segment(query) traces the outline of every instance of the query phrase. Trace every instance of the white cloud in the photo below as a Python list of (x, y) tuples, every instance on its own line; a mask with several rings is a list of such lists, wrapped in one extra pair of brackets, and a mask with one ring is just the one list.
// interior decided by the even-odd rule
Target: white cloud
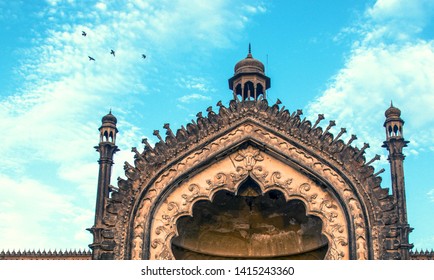
[(177, 99), (182, 103), (190, 103), (203, 100), (211, 100), (211, 97), (209, 96), (199, 94), (195, 93), (193, 94), (191, 94), (183, 96)]
[[(200, 77), (186, 76), (188, 77), (183, 77), (176, 79), (176, 84), (182, 89), (187, 89), (190, 91), (196, 91), (196, 92), (188, 94), (178, 98), (178, 101), (182, 103), (187, 104), (199, 101), (208, 101), (212, 100), (211, 95), (210, 97), (211, 92), (215, 92), (215, 89), (208, 87), (209, 82), (204, 78)], [(183, 109), (185, 108), (178, 104), (178, 108)], [(202, 93), (196, 93), (200, 91)]]
[(434, 202), (434, 189), (431, 189), (427, 194), (429, 198), (430, 201), (433, 202)]
[(107, 5), (103, 2), (99, 2), (95, 5), (96, 7), (97, 8), (101, 10), (104, 11), (107, 9)]
[[(98, 142), (99, 118), (112, 108), (122, 129), (122, 134), (117, 143), (122, 150), (117, 154), (112, 180), (115, 185), (117, 176), (123, 176), (123, 161), (132, 162), (131, 146), (142, 147), (140, 143), (143, 133), (140, 128), (126, 121), (141, 109), (133, 107), (143, 101), (137, 97), (162, 92), (162, 74), (180, 67), (190, 67), (178, 62), (186, 60), (178, 54), (191, 51), (206, 53), (210, 51), (210, 47), (225, 48), (230, 47), (232, 38), (239, 36), (243, 25), (239, 24), (240, 18), (253, 16), (227, 0), (207, 1), (192, 0), (168, 1), (153, 1), (131, 0), (123, 2), (109, 1), (94, 1), (87, 6), (94, 7), (85, 13), (78, 10), (78, 4), (73, 1), (47, 0), (48, 6), (45, 11), (35, 11), (46, 23), (48, 29), (36, 34), (31, 48), (22, 51), (22, 59), (15, 70), (25, 81), (14, 94), (0, 101), (0, 130), (5, 131), (0, 148), (0, 187), (3, 194), (0, 203), (4, 207), (0, 216), (0, 223), (9, 226), (0, 228), (1, 243), (0, 248), (49, 248), (55, 244), (62, 244), (69, 248), (86, 246), (84, 227), (91, 226), (97, 175), (97, 163), (98, 155), (93, 148)], [(213, 90), (205, 79), (189, 77), (182, 86), (190, 91), (209, 94)], [(207, 95), (195, 93), (181, 98), (182, 102), (187, 102), (212, 99)], [(116, 57), (110, 56), (110, 49), (116, 50)], [(141, 53), (147, 54), (146, 61), (141, 58)], [(87, 36), (80, 35), (82, 30), (87, 31)], [(96, 61), (89, 61), (88, 56), (94, 57)], [(35, 172), (36, 163), (40, 172)], [(63, 227), (66, 221), (68, 232)], [(61, 193), (75, 194), (70, 196)]]
[(383, 22), (389, 20), (394, 21), (398, 19), (411, 19), (411, 20), (424, 18), (426, 13), (425, 8), (429, 7), (432, 1), (426, 0), (378, 0), (372, 7), (367, 9), (367, 15), (374, 20)]
[(55, 6), (60, 2), (62, 1), (60, 0), (46, 0), (48, 3), (49, 4), (53, 6)]
[(209, 82), (204, 78), (200, 77), (196, 77), (188, 76), (187, 77), (183, 77), (176, 79), (176, 82), (179, 87), (189, 89), (197, 90), (202, 92), (206, 92), (215, 91), (215, 89), (213, 89), (208, 86)]
[(434, 14), (434, 2), (430, 0), (378, 0), (371, 8), (367, 9), (366, 16), (369, 23), (367, 26), (369, 30), (366, 30), (365, 42), (371, 42), (378, 43), (387, 40), (390, 42), (400, 42), (408, 40), (422, 31), (424, 27)]
[[(348, 58), (344, 68), (340, 70), (332, 80), (326, 90), (313, 102), (308, 107), (309, 114), (313, 115), (319, 112), (327, 112), (329, 118), (338, 120), (338, 125), (345, 127), (351, 133), (358, 133), (358, 146), (362, 145), (361, 141), (370, 143), (369, 153), (385, 153), (380, 147), (385, 137), (382, 126), (385, 118), (384, 113), (391, 101), (402, 110), (402, 118), (406, 121), (405, 130), (405, 137), (417, 139), (419, 147), (412, 146), (411, 154), (417, 154), (419, 148), (425, 145), (432, 146), (432, 139), (434, 135), (434, 116), (426, 113), (431, 111), (434, 106), (434, 70), (431, 66), (434, 62), (434, 41), (427, 41), (415, 38), (413, 33), (409, 32), (406, 40), (389, 42), (389, 34), (378, 32), (376, 40), (371, 40), (374, 33), (383, 28), (389, 28), (389, 22), (393, 21), (393, 15), (397, 13), (398, 19), (401, 14), (394, 11), (399, 8), (405, 10), (404, 2), (412, 7), (413, 13), (418, 15), (420, 7), (424, 7), (425, 1), (416, 1), (420, 6), (416, 6), (405, 1), (378, 1), (368, 13), (368, 21), (375, 17), (377, 24), (363, 26), (365, 37), (361, 39), (361, 44), (355, 45)], [(380, 18), (387, 19), (385, 25), (378, 24)]]
[(268, 10), (267, 9), (264, 5), (265, 4), (258, 4), (256, 5), (244, 5), (244, 9), (248, 12), (252, 14), (263, 13), (264, 13)]
[(0, 197), (0, 206), (2, 210), (0, 216), (0, 248), (5, 249), (43, 249), (56, 248), (65, 249), (69, 247), (84, 248), (91, 240), (91, 235), (86, 236), (78, 234), (85, 231), (86, 225), (91, 226), (93, 222), (93, 212), (88, 209), (84, 209), (77, 206), (71, 196), (61, 194), (52, 187), (46, 185), (34, 180), (26, 178), (17, 179), (8, 177), (4, 175), (0, 175), (0, 190), (5, 195)]

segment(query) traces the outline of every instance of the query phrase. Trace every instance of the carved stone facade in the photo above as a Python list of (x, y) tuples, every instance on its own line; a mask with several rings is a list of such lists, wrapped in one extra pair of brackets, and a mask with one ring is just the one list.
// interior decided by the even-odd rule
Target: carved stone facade
[(407, 222), (403, 165), (404, 157), (403, 149), (408, 143), (403, 136), (403, 123), (400, 110), (391, 105), (385, 114), (386, 140), (383, 145), (389, 152), (393, 191), (381, 187), (381, 171), (375, 172), (371, 164), (380, 156), (367, 160), (364, 155), (369, 145), (365, 143), (362, 148), (353, 147), (352, 143), (357, 137), (352, 134), (347, 142), (340, 139), (347, 129), (342, 128), (336, 136), (328, 131), (337, 124), (331, 120), (323, 129), (319, 124), (325, 117), (320, 113), (314, 123), (301, 117), (303, 111), (288, 112), (279, 100), (270, 106), (265, 92), (270, 86), (270, 79), (265, 74), (264, 64), (252, 57), (249, 46), (248, 56), (236, 64), (233, 77), (229, 79), (229, 87), (233, 92), (233, 99), (226, 108), (220, 100), (215, 111), (212, 106), (208, 107), (205, 116), (200, 112), (195, 120), (173, 132), (169, 124), (164, 124), (165, 134), (164, 140), (157, 129), (153, 132), (159, 141), (152, 147), (146, 138), (142, 140), (144, 147), (141, 152), (133, 146), (134, 162), (124, 164), (125, 178), (117, 178), (117, 186), (111, 185), (111, 169), (116, 151), (117, 119), (110, 113), (103, 117), (100, 132), (100, 144), (94, 148), (100, 153), (97, 197), (94, 224), (89, 230), (93, 235), (93, 243), (89, 245), (92, 252), (37, 252), (1, 252), (0, 259), (158, 259), (163, 260), (186, 259), (319, 259), (342, 260), (392, 259), (433, 259), (433, 251), (412, 252), (408, 239), (412, 229)]
[[(169, 124), (165, 124), (165, 140), (156, 129), (153, 133), (159, 140), (153, 148), (145, 138), (143, 151), (132, 148), (135, 155), (134, 164), (124, 163), (126, 179), (118, 178), (117, 187), (111, 186), (106, 176), (107, 164), (101, 161), (100, 186), (108, 189), (110, 194), (101, 196), (97, 205), (103, 203), (105, 207), (96, 216), (96, 224), (91, 231), (94, 235), (93, 259), (277, 259), (323, 259), (343, 260), (388, 259), (409, 259), (412, 245), (408, 243), (408, 236), (412, 229), (408, 226), (406, 213), (402, 149), (407, 144), (402, 135), (403, 122), (398, 109), (392, 106), (386, 111), (386, 140), (383, 145), (389, 150), (393, 181), (392, 194), (381, 186), (381, 178), (371, 165), (379, 156), (367, 161), (363, 155), (369, 144), (357, 149), (350, 144), (357, 138), (353, 134), (346, 143), (340, 138), (346, 131), (343, 127), (335, 137), (329, 131), (336, 123), (331, 120), (324, 130), (319, 124), (325, 118), (321, 113), (314, 123), (301, 118), (302, 111), (290, 112), (280, 105), (280, 100), (270, 106), (265, 91), (270, 85), (270, 79), (265, 76), (263, 64), (252, 57), (249, 49), (249, 55), (235, 66), (235, 75), (229, 81), (234, 97), (226, 108), (220, 101), (216, 112), (209, 106), (206, 117), (199, 113), (196, 120), (173, 132)], [(100, 145), (97, 151), (106, 156), (105, 146), (114, 154), (117, 128), (112, 126), (113, 137), (110, 145)]]

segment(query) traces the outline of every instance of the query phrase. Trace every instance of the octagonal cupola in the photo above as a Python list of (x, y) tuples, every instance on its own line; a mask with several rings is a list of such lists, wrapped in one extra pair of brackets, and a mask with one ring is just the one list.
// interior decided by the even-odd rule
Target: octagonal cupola
[(117, 122), (117, 118), (111, 113), (111, 109), (110, 108), (110, 112), (101, 119), (102, 124), (100, 128), (99, 127), (100, 135), (100, 142), (110, 142), (114, 144), (115, 144), (116, 140), (116, 135), (118, 132), (118, 130), (116, 126)]
[(257, 100), (261, 98), (266, 99), (266, 91), (270, 86), (270, 78), (265, 75), (265, 68), (262, 62), (254, 58), (251, 53), (251, 46), (249, 43), (249, 48), (247, 57), (236, 64), (234, 70), (234, 76), (229, 79), (229, 87), (233, 92), (234, 99), (237, 99), (239, 95), (242, 101), (247, 100)]
[(387, 140), (391, 138), (403, 138), (403, 128), (404, 122), (401, 118), (401, 112), (399, 108), (394, 107), (392, 101), (391, 104), (389, 108), (385, 111), (385, 115), (386, 119), (384, 125), (384, 126), (386, 130), (386, 136)]

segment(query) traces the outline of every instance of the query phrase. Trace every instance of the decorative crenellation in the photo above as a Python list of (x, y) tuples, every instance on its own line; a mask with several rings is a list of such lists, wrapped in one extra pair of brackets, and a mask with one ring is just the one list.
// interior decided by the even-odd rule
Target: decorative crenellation
[(434, 260), (434, 251), (433, 249), (429, 250), (425, 249), (426, 250), (421, 249), (421, 250), (416, 249), (416, 250), (413, 251), (412, 249), (410, 252), (410, 259), (413, 260)]
[[(135, 154), (136, 172), (146, 170), (151, 177), (151, 171), (162, 167), (162, 165), (168, 162), (190, 147), (210, 136), (214, 136), (214, 132), (220, 132), (246, 117), (251, 117), (279, 129), (280, 132), (284, 132), (299, 139), (303, 139), (303, 143), (308, 144), (313, 148), (319, 148), (324, 152), (330, 152), (330, 156), (334, 157), (338, 153), (345, 152), (356, 137), (354, 135), (347, 144), (337, 143), (344, 130), (343, 129), (336, 139), (327, 130), (336, 123), (332, 120), (327, 128), (323, 133), (321, 126), (313, 125), (306, 119), (300, 120), (301, 109), (291, 115), (287, 110), (279, 109), (279, 101), (269, 108), (267, 100), (238, 102), (233, 99), (227, 109), (220, 101), (218, 104), (220, 108), (218, 115), (209, 106), (208, 110), (208, 117), (204, 117), (200, 112), (197, 116), (197, 120), (187, 124), (186, 129), (184, 126), (175, 133), (170, 128), (168, 123), (163, 127), (167, 129), (165, 142), (159, 133), (153, 133), (160, 139), (153, 149), (144, 138), (145, 147), (144, 152)], [(364, 149), (360, 150), (357, 148), (351, 148), (353, 156), (357, 155), (356, 162), (364, 163), (364, 157), (359, 158), (358, 156), (364, 153)], [(126, 169), (129, 173), (126, 177), (133, 176), (134, 171), (129, 165)], [(329, 142), (322, 145), (316, 145), (322, 141)], [(335, 159), (346, 158), (343, 154)], [(320, 137), (312, 137), (313, 134)]]
[[(371, 165), (378, 157), (366, 162), (364, 155), (366, 147), (359, 149), (351, 146), (354, 136), (345, 144), (340, 138), (347, 131), (343, 129), (335, 138), (327, 129), (323, 131), (319, 124), (321, 116), (313, 126), (307, 119), (301, 120), (302, 110), (292, 113), (279, 107), (279, 102), (269, 107), (267, 100), (263, 100), (238, 102), (234, 100), (230, 101), (229, 107), (225, 107), (221, 102), (217, 103), (219, 113), (214, 112), (208, 107), (208, 117), (198, 114), (197, 120), (183, 126), (174, 133), (166, 123), (165, 128), (167, 129), (166, 140), (161, 139), (153, 148), (144, 138), (145, 150), (136, 153), (134, 165), (125, 164), (127, 180), (118, 178), (119, 191), (113, 190), (107, 209), (107, 215), (105, 221), (107, 228), (113, 231), (116, 244), (115, 258), (129, 258), (134, 256), (129, 254), (127, 232), (134, 230), (142, 231), (133, 237), (136, 241), (139, 235), (145, 232), (148, 221), (144, 218), (144, 224), (134, 220), (134, 229), (128, 229), (129, 221), (133, 218), (131, 209), (136, 208), (135, 217), (146, 217), (164, 188), (172, 184), (174, 178), (178, 178), (193, 166), (214, 157), (236, 143), (257, 137), (263, 146), (273, 150), (277, 148), (289, 158), (301, 166), (308, 166), (313, 169), (326, 168), (320, 172), (331, 180), (344, 176), (357, 188), (351, 190), (357, 201), (364, 201), (363, 209), (373, 209), (368, 211), (370, 221), (375, 222), (393, 224), (396, 220), (393, 200), (386, 189), (380, 188), (381, 178), (374, 174), (374, 169)], [(372, 236), (372, 242), (381, 242), (381, 232)], [(364, 221), (358, 227), (366, 227), (367, 217), (363, 217)], [(341, 174), (332, 171), (326, 166), (331, 166)], [(332, 120), (328, 127), (336, 125)], [(142, 252), (137, 248), (138, 256)], [(380, 255), (379, 251), (373, 255)]]
[(92, 252), (89, 250), (84, 250), (78, 249), (80, 250), (64, 250), (66, 251), (59, 250), (49, 251), (43, 250), (27, 250), (23, 251), (17, 250), (19, 251), (11, 250), (13, 251), (8, 250), (6, 251), (2, 250), (0, 253), (0, 260), (90, 260), (92, 257)]

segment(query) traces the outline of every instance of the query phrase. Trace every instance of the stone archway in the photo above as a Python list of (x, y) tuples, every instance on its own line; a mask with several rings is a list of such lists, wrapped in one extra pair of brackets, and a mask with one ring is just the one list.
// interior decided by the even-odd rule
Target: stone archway
[(333, 195), (302, 173), (267, 154), (251, 146), (246, 148), (239, 150), (215, 163), (199, 173), (189, 178), (170, 190), (166, 197), (155, 209), (154, 216), (149, 233), (150, 246), (148, 255), (150, 259), (175, 259), (172, 249), (172, 240), (175, 236), (179, 236), (177, 225), (178, 220), (186, 216), (193, 216), (195, 202), (207, 200), (212, 202), (220, 190), (235, 193), (240, 189), (240, 185), (249, 177), (258, 183), (261, 193), (267, 193), (271, 191), (279, 191), (283, 196), (285, 201), (298, 200), (306, 207), (306, 215), (317, 217), (322, 221), (322, 233), (327, 240), (328, 248), (324, 259), (349, 259), (349, 223), (346, 218), (344, 209)]
[(320, 218), (306, 214), (306, 207), (302, 201), (295, 199), (286, 201), (282, 192), (275, 190), (271, 190), (264, 194), (251, 190), (240, 193), (243, 187), (248, 190), (253, 181), (249, 178), (241, 185), (236, 194), (223, 190), (217, 192), (212, 201), (206, 200), (197, 201), (193, 206), (193, 215), (179, 218), (176, 225), (178, 234), (171, 240), (171, 251), (176, 259), (296, 259), (324, 259), (328, 249), (328, 240), (322, 233), (323, 224)]

